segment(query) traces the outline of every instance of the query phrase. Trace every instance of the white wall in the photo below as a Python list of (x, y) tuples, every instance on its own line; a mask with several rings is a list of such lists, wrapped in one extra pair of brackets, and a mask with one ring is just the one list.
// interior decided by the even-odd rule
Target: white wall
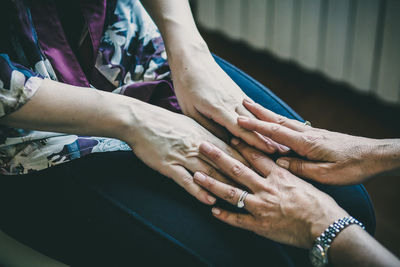
[(283, 59), (293, 61), (307, 69), (321, 72), (331, 79), (347, 83), (358, 90), (367, 93), (374, 94), (382, 100), (389, 103), (400, 104), (400, 0), (247, 0), (196, 0), (198, 23), (207, 29), (219, 31), (232, 39), (245, 41), (254, 48), (268, 51)]

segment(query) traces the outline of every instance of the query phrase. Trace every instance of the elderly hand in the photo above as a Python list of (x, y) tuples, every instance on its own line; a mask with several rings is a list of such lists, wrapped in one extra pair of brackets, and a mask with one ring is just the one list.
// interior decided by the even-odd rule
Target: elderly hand
[(241, 115), (249, 117), (255, 117), (242, 105), (243, 99), (250, 99), (215, 62), (210, 53), (207, 51), (205, 52), (192, 55), (192, 58), (178, 64), (171, 63), (172, 74), (174, 83), (175, 92), (183, 112), (194, 119), (206, 128), (222, 139), (227, 139), (226, 129), (235, 136), (245, 139), (248, 143), (253, 145), (256, 143), (265, 151), (269, 153), (279, 152), (284, 153), (288, 151), (288, 148), (280, 145), (267, 138), (261, 136), (237, 125), (237, 117)]
[[(286, 118), (266, 109), (259, 105), (251, 102), (244, 102), (245, 107), (259, 119), (242, 117), (238, 118), (238, 124), (248, 130), (252, 130), (270, 138), (275, 141), (287, 146), (304, 158), (292, 157), (282, 157), (277, 160), (277, 164), (282, 167), (289, 170), (296, 175), (315, 180), (322, 183), (339, 185), (360, 183), (365, 179), (382, 171), (390, 164), (390, 159), (384, 161), (384, 154), (391, 145), (383, 140), (379, 140), (353, 136), (311, 127), (304, 124), (296, 120)], [(262, 144), (256, 144), (255, 146), (262, 150)], [(397, 161), (400, 154), (398, 152)]]
[[(211, 144), (203, 143), (200, 147), (201, 153), (216, 164), (227, 176), (250, 190), (245, 200), (245, 208), (250, 214), (234, 213), (216, 208), (212, 210), (215, 217), (231, 225), (252, 231), (260, 235), (275, 241), (303, 248), (311, 248), (314, 240), (334, 221), (348, 215), (331, 197), (315, 188), (315, 187), (278, 166), (270, 159), (261, 152), (235, 140), (235, 146), (258, 173), (252, 170)], [(201, 172), (196, 172), (194, 178), (197, 183), (212, 193), (236, 206), (243, 190), (219, 181)]]

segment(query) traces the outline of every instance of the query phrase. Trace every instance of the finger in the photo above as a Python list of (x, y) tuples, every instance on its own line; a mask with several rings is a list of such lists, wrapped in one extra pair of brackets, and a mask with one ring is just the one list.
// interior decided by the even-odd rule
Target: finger
[(214, 178), (224, 183), (229, 184), (235, 186), (239, 185), (232, 180), (227, 178), (223, 175), (215, 168), (206, 162), (201, 159), (196, 157), (197, 158), (192, 157), (194, 158), (189, 159), (184, 167), (193, 173), (201, 171), (209, 176)]
[[(280, 148), (279, 144), (274, 141), (273, 140), (258, 133), (257, 132), (251, 131), (246, 130), (245, 132), (239, 129), (238, 132), (239, 132), (236, 136), (246, 141), (248, 144), (258, 148), (266, 153), (271, 154), (273, 154), (277, 152)], [(245, 129), (241, 127), (237, 127), (243, 129)]]
[(306, 127), (302, 122), (296, 120), (290, 119), (284, 116), (277, 114), (272, 111), (265, 108), (259, 104), (250, 102), (246, 99), (243, 101), (243, 105), (254, 115), (259, 119), (268, 122), (276, 123), (285, 126), (294, 130), (302, 131), (306, 129), (307, 125)]
[[(229, 140), (227, 140), (227, 143), (226, 143), (221, 140), (217, 138), (212, 138), (214, 139), (205, 140), (219, 148), (230, 156), (236, 159), (241, 162), (247, 166), (251, 166), (249, 164), (240, 153), (227, 144), (228, 142), (229, 144)], [(211, 165), (219, 169), (215, 164), (215, 163), (206, 157), (202, 154), (200, 154), (200, 158), (202, 159)]]
[(231, 178), (235, 181), (245, 186), (254, 192), (256, 191), (262, 181), (260, 176), (253, 171), (237, 160), (229, 156), (218, 148), (208, 143), (202, 143), (200, 146), (200, 152), (209, 159), (214, 162), (214, 164), (218, 166), (218, 168), (224, 172), (227, 176)]
[(251, 145), (255, 146), (264, 151), (271, 154), (276, 152), (280, 148), (273, 142), (265, 139), (255, 133), (244, 128), (239, 126), (237, 122), (238, 116), (236, 112), (230, 112), (223, 109), (208, 114), (202, 113), (203, 114), (217, 123), (221, 125), (227, 129), (231, 133), (237, 137), (247, 141)]
[[(288, 147), (289, 147), (297, 152), (301, 151), (305, 149), (304, 144), (301, 140), (302, 133), (293, 130), (284, 126), (278, 124), (267, 122), (262, 121), (257, 119), (253, 119), (244, 117), (238, 117), (238, 124), (246, 129), (255, 131), (265, 136), (270, 138), (275, 141)], [(248, 140), (244, 139), (246, 142)]]
[(237, 106), (235, 110), (238, 115), (245, 116), (251, 118), (255, 118), (255, 115), (254, 115), (242, 105), (238, 105), (240, 106)]
[(251, 215), (247, 214), (234, 213), (214, 207), (212, 210), (213, 215), (218, 219), (232, 226), (252, 231), (255, 227), (257, 223), (256, 219)]
[[(290, 150), (291, 149), (272, 140), (272, 139), (262, 135), (257, 132), (253, 132), (254, 134), (258, 136), (259, 140), (265, 143), (267, 143), (269, 147), (274, 147), (274, 151), (271, 153), (267, 151), (263, 151), (268, 153), (271, 154), (275, 152), (279, 152), (281, 154), (285, 154), (289, 152)], [(253, 146), (258, 148), (262, 150), (262, 149), (262, 147), (260, 148), (258, 147), (258, 143), (256, 143)], [(250, 142), (249, 144), (251, 144)]]
[(270, 173), (273, 167), (274, 163), (270, 158), (260, 151), (256, 149), (255, 149), (243, 142), (235, 138), (232, 138), (231, 143), (235, 149), (237, 149), (242, 155), (250, 164), (253, 167), (261, 174), (265, 177), (267, 177)]
[(283, 157), (284, 158), (279, 158), (276, 162), (278, 166), (288, 170), (294, 174), (302, 177), (307, 178), (321, 182), (323, 182), (325, 175), (326, 171), (331, 167), (333, 163), (325, 162), (311, 162), (303, 159)]
[[(261, 135), (259, 135), (259, 138), (263, 140), (264, 142), (268, 144), (268, 147), (274, 148), (273, 152), (268, 152), (271, 153), (278, 152), (281, 154), (285, 154), (289, 152), (290, 150), (289, 148), (283, 145), (279, 144), (271, 139)], [(248, 117), (250, 118), (254, 118), (256, 117), (243, 106), (241, 105), (236, 108), (236, 113), (242, 116)], [(245, 99), (244, 101), (251, 101), (246, 99)]]
[[(227, 184), (221, 182), (201, 172), (196, 172), (194, 175), (194, 179), (196, 183), (200, 185), (206, 189), (210, 192), (219, 197), (236, 206), (242, 193), (243, 193), (243, 190)], [(252, 211), (252, 207), (255, 203), (254, 199), (254, 195), (248, 194), (245, 199), (244, 204), (245, 202), (245, 208)]]
[(200, 112), (196, 109), (197, 115), (196, 117), (195, 115), (195, 120), (201, 125), (212, 133), (220, 139), (224, 141), (230, 140), (229, 139), (229, 132), (220, 125), (211, 120), (206, 117)]
[(216, 199), (212, 196), (205, 190), (195, 183), (194, 182), (192, 175), (183, 167), (179, 165), (174, 165), (168, 170), (167, 171), (167, 176), (171, 178), (178, 184), (182, 187), (189, 193), (195, 197), (201, 202), (208, 205), (212, 205), (215, 203)]

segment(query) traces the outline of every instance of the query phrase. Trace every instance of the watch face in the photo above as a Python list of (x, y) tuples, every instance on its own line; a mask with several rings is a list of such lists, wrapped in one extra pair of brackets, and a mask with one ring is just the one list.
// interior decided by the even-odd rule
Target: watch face
[(312, 265), (313, 266), (318, 267), (326, 265), (323, 263), (325, 262), (324, 259), (325, 252), (322, 246), (318, 244), (317, 243), (310, 251), (309, 257)]

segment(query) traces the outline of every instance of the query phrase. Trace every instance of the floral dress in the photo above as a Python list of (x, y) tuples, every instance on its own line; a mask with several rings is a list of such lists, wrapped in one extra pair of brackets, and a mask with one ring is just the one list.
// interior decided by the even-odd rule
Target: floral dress
[[(2, 0), (0, 4), (0, 77), (0, 118), (21, 108), (36, 92), (45, 78), (73, 85), (85, 87), (89, 90), (98, 89), (133, 97), (176, 112), (181, 112), (173, 90), (165, 49), (159, 31), (139, 1), (131, 0), (117, 0), (113, 1), (99, 0)], [(2, 174), (22, 174), (40, 170), (94, 153), (127, 150), (132, 150), (125, 142), (111, 138), (73, 135), (63, 133), (36, 131), (12, 128), (0, 125), (1, 138), (0, 143), (0, 169)]]

